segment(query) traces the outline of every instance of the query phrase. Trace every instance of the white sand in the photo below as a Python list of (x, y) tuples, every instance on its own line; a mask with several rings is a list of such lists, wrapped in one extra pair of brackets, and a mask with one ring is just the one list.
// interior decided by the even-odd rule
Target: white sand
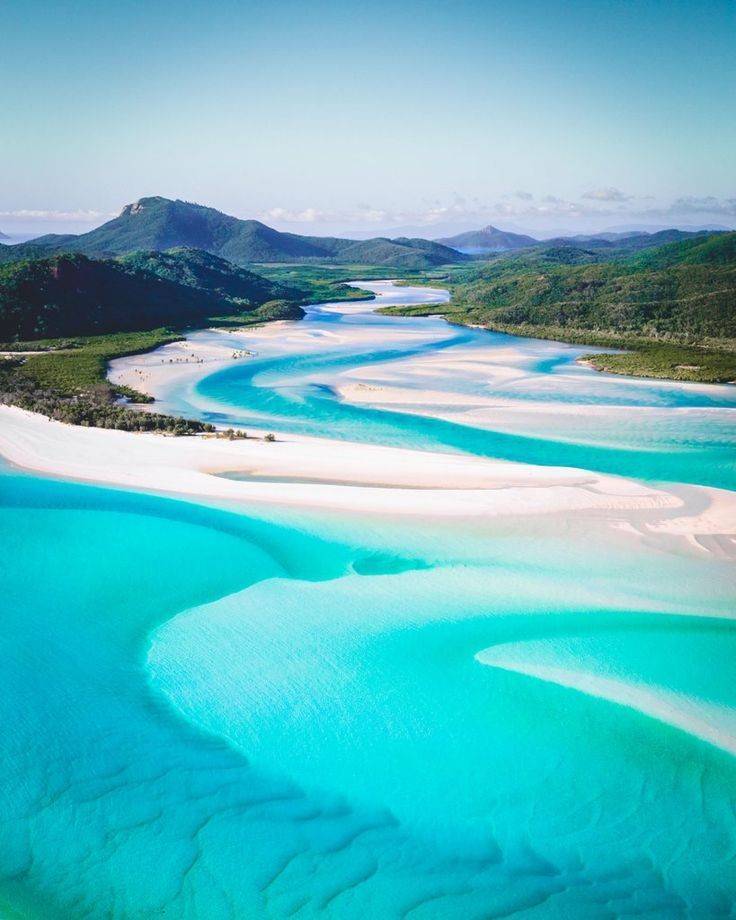
[[(595, 511), (621, 533), (637, 539), (673, 538), (692, 552), (736, 555), (736, 494), (714, 489), (659, 489), (617, 477), (564, 468), (533, 466), (461, 455), (426, 452), (283, 434), (272, 444), (259, 439), (232, 441), (200, 437), (176, 438), (66, 426), (14, 408), (0, 407), (0, 453), (16, 465), (44, 473), (106, 484), (226, 501), (279, 503), (295, 506), (364, 512), (463, 518)], [(454, 394), (431, 388), (432, 378), (463, 374), (496, 383), (536, 376), (524, 367), (528, 355), (510, 345), (442, 351), (392, 363), (348, 370), (338, 382), (343, 396), (353, 402), (405, 406), (407, 410), (448, 417), (472, 413), (477, 424), (487, 412), (498, 426), (500, 414), (522, 412), (527, 424), (530, 412), (550, 416), (550, 403), (492, 396)], [(146, 392), (165, 403), (167, 394), (235, 362), (253, 360), (246, 352), (264, 355), (313, 350), (321, 344), (369, 347), (387, 342), (385, 326), (280, 322), (217, 335), (206, 330), (147, 354), (112, 361), (109, 379)], [(424, 335), (392, 325), (390, 335), (392, 344), (418, 344)], [(553, 412), (577, 418), (581, 407), (557, 402)], [(585, 406), (585, 415), (606, 414), (610, 407)], [(407, 372), (418, 382), (416, 388), (401, 384)], [(233, 480), (217, 473), (238, 473), (254, 479)], [(438, 340), (437, 328), (427, 328), (426, 341)], [(355, 303), (355, 312), (365, 311), (365, 304)]]
[[(186, 381), (193, 382), (231, 364), (250, 360), (249, 354), (304, 352), (325, 344), (332, 348), (345, 347), (366, 349), (385, 343), (385, 337), (379, 328), (346, 325), (328, 329), (292, 321), (278, 321), (262, 326), (222, 332), (214, 338), (209, 330), (192, 333), (186, 340), (163, 346), (152, 352), (116, 359), (110, 363), (108, 378), (117, 385), (126, 385), (160, 399), (174, 387)], [(398, 347), (434, 340), (438, 337), (429, 330), (425, 337), (409, 331), (404, 332), (391, 329), (391, 343)]]
[[(218, 344), (197, 341), (196, 333), (189, 339), (163, 346), (152, 352), (116, 359), (110, 363), (108, 378), (114, 384), (127, 386), (157, 398), (161, 397), (162, 391), (187, 380), (194, 381), (236, 361), (245, 361), (250, 359), (245, 352), (250, 350), (245, 334), (238, 332), (228, 336), (228, 343)], [(282, 327), (289, 324), (279, 322), (272, 325)]]
[(581, 692), (587, 695), (608, 700), (674, 726), (727, 752), (736, 755), (736, 715), (731, 707), (673, 691), (661, 686), (648, 686), (644, 683), (604, 676), (569, 667), (559, 667), (549, 663), (540, 663), (524, 657), (525, 646), (533, 648), (543, 643), (513, 643), (508, 646), (500, 646), (486, 650), (476, 655), (476, 659), (483, 664), (533, 677)]
[[(569, 469), (533, 466), (459, 455), (424, 452), (280, 434), (276, 444), (254, 439), (234, 441), (204, 437), (173, 438), (150, 433), (133, 433), (69, 426), (16, 408), (1, 406), (0, 411), (0, 453), (11, 462), (26, 469), (74, 479), (182, 495), (249, 502), (258, 501), (309, 507), (383, 513), (472, 517), (595, 510), (613, 512), (616, 521), (626, 512), (651, 511), (660, 531), (666, 531), (668, 516), (678, 515), (678, 533), (688, 512), (680, 496), (624, 479)], [(222, 472), (239, 472), (262, 478), (240, 482), (215, 475)], [(317, 481), (284, 481), (284, 477)]]

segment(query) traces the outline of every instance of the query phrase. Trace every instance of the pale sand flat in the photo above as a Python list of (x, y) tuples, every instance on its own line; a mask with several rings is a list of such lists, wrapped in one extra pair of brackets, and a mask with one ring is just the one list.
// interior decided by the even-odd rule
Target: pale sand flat
[[(151, 433), (132, 433), (66, 425), (20, 409), (2, 406), (0, 410), (0, 453), (12, 463), (33, 471), (76, 479), (189, 496), (395, 514), (469, 517), (501, 515), (529, 515), (559, 511), (604, 510), (618, 512), (650, 510), (658, 512), (658, 526), (666, 528), (666, 516), (686, 512), (681, 498), (671, 493), (621, 478), (565, 468), (543, 467), (458, 455), (426, 452), (281, 434), (275, 444), (254, 438), (232, 441), (210, 437), (167, 437)], [(216, 474), (241, 471), (258, 479), (233, 480)]]

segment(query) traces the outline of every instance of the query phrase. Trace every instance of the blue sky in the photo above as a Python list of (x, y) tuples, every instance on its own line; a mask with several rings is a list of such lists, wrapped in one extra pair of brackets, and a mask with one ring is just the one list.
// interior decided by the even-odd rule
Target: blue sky
[(128, 202), (152, 193), (192, 200), (301, 232), (376, 231), (393, 227), (442, 230), (488, 223), (534, 230), (584, 230), (623, 225), (734, 224), (736, 215), (736, 4), (731, 0), (452, 0), (251, 2), (247, 0), (119, 0), (115, 4), (85, 0), (5, 0), (0, 6), (2, 141), (0, 148), (0, 229), (7, 233), (79, 229), (101, 222)]

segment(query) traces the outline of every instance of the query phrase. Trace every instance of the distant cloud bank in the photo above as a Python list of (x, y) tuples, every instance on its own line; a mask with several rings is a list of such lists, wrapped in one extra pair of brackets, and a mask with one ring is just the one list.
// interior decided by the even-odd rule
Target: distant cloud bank
[(314, 207), (295, 211), (281, 207), (271, 208), (257, 215), (260, 220), (282, 224), (312, 224), (315, 232), (324, 232), (328, 225), (332, 232), (351, 229), (410, 228), (432, 235), (432, 231), (461, 225), (468, 228), (498, 221), (519, 221), (541, 232), (550, 228), (572, 233), (610, 224), (641, 223), (690, 224), (695, 220), (706, 225), (717, 220), (732, 225), (736, 216), (736, 198), (719, 199), (711, 196), (683, 196), (670, 202), (657, 204), (652, 196), (637, 196), (612, 186), (584, 190), (576, 201), (550, 194), (539, 196), (519, 189), (494, 201), (457, 197), (450, 203), (435, 201), (413, 209), (391, 209), (362, 204), (350, 209), (325, 210)]
[[(324, 208), (317, 206), (294, 208), (279, 205), (247, 214), (235, 208), (232, 212), (243, 218), (254, 218), (283, 229), (315, 235), (342, 234), (358, 236), (395, 235), (440, 236), (493, 223), (507, 229), (524, 230), (542, 235), (570, 234), (628, 226), (736, 226), (736, 197), (682, 196), (668, 202), (658, 202), (651, 196), (637, 196), (613, 186), (583, 189), (575, 200), (551, 194), (536, 195), (526, 190), (517, 190), (492, 200), (456, 195), (452, 201), (427, 200), (412, 208), (382, 207), (363, 201), (350, 208)], [(0, 230), (12, 235), (34, 236), (52, 232), (81, 232), (103, 223), (119, 213), (92, 209), (63, 210), (43, 209), (0, 210)]]
[(21, 209), (9, 211), (0, 211), (0, 220), (31, 220), (55, 222), (64, 221), (76, 221), (80, 222), (109, 219), (114, 216), (116, 212), (109, 212), (93, 210), (76, 210), (70, 211)]

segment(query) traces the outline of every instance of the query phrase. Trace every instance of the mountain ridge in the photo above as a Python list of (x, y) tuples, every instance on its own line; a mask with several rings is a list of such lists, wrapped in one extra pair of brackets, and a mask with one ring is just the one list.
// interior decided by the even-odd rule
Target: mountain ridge
[(327, 262), (383, 265), (411, 269), (419, 269), (463, 261), (465, 257), (453, 249), (431, 241), (411, 238), (355, 240), (336, 237), (312, 237), (278, 231), (256, 220), (243, 220), (200, 204), (151, 196), (125, 206), (119, 215), (99, 227), (80, 235), (49, 235), (14, 246), (3, 247), (0, 257), (2, 261), (24, 258), (37, 258), (67, 252), (77, 252), (94, 257), (118, 256), (139, 250), (163, 251), (178, 247), (201, 249), (241, 266), (262, 262)]

